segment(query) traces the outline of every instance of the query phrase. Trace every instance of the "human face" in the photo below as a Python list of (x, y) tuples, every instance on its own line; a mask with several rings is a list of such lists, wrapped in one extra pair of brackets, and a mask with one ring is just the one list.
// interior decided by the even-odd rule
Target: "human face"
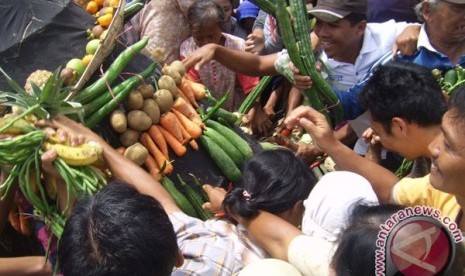
[(392, 152), (396, 152), (408, 160), (413, 160), (425, 155), (425, 146), (414, 142), (419, 134), (419, 129), (416, 125), (407, 122), (403, 119), (395, 116), (391, 121), (390, 132), (387, 131), (382, 123), (371, 120), (371, 127), (376, 138), (384, 148)]
[(436, 9), (432, 9), (427, 6), (424, 9), (423, 16), (428, 28), (430, 39), (437, 39), (443, 43), (465, 43), (465, 4), (454, 4), (443, 1), (439, 1)]
[(432, 157), (432, 161), (430, 177), (430, 182), (432, 186), (442, 191), (463, 197), (465, 197), (465, 132), (462, 123), (458, 123), (454, 118), (454, 110), (449, 110), (443, 117), (441, 128), (441, 134), (438, 135), (434, 141), (430, 143), (429, 147)]
[(214, 2), (220, 6), (222, 8), (225, 15), (225, 20), (228, 21), (229, 21), (232, 15), (232, 9), (231, 2), (228, 0), (214, 0)]
[(206, 24), (202, 26), (195, 27), (191, 29), (192, 34), (191, 34), (194, 40), (198, 47), (201, 47), (209, 43), (221, 44), (222, 36), (222, 32), (220, 27), (216, 23), (212, 23), (210, 24)]
[(327, 22), (317, 19), (314, 29), (315, 34), (320, 38), (320, 45), (327, 55), (335, 60), (343, 62), (355, 63), (355, 59), (359, 54), (363, 41), (363, 37), (366, 25), (365, 20), (354, 25), (344, 18), (334, 22)]
[(373, 131), (373, 135), (377, 135), (376, 140), (378, 140), (384, 148), (390, 151), (394, 152), (398, 152), (398, 146), (395, 145), (398, 144), (396, 137), (394, 137), (393, 133), (388, 133), (383, 125), (383, 124), (380, 123), (372, 120), (371, 123), (371, 127)]

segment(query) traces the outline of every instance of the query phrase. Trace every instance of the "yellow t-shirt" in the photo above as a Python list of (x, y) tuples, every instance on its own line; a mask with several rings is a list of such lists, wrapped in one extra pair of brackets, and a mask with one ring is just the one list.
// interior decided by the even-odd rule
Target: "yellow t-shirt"
[(395, 203), (407, 206), (413, 206), (420, 205), (432, 207), (441, 211), (441, 217), (446, 217), (447, 215), (450, 219), (455, 220), (460, 210), (460, 206), (458, 204), (454, 195), (440, 191), (431, 186), (429, 182), (429, 174), (420, 178), (409, 178), (407, 177), (400, 180), (394, 187), (392, 193), (392, 197)]

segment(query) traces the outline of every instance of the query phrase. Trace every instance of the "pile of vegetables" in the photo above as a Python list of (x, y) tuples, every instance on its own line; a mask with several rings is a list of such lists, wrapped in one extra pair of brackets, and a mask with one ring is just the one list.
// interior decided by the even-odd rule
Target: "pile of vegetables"
[(197, 102), (206, 96), (206, 87), (202, 84), (193, 82), (184, 76), (186, 71), (181, 61), (175, 61), (169, 65), (165, 65), (162, 70), (162, 75), (155, 82), (156, 90), (151, 84), (143, 84), (133, 89), (129, 92), (123, 108), (115, 110), (110, 116), (110, 124), (115, 132), (120, 134), (119, 139), (122, 146), (119, 150), (128, 158), (140, 165), (144, 165), (151, 175), (158, 179), (163, 175), (169, 175), (173, 170), (173, 165), (171, 161), (170, 152), (182, 157), (187, 151), (187, 143), (193, 150), (198, 150), (198, 145), (195, 139), (200, 137), (204, 125), (196, 110), (199, 106)]
[[(101, 160), (102, 148), (94, 142), (88, 142), (79, 146), (71, 146), (69, 141), (60, 141), (58, 137), (47, 135), (45, 130), (36, 126), (35, 122), (39, 119), (50, 119), (58, 115), (64, 115), (83, 122), (88, 126), (94, 126), (115, 109), (120, 103), (124, 101), (131, 90), (141, 84), (143, 80), (152, 74), (157, 66), (154, 62), (145, 70), (138, 75), (133, 76), (111, 88), (112, 84), (134, 55), (146, 46), (148, 39), (144, 39), (129, 47), (118, 56), (101, 78), (81, 91), (73, 91), (71, 86), (64, 86), (64, 78), (60, 76), (60, 68), (53, 73), (41, 70), (39, 78), (30, 77), (24, 90), (17, 84), (0, 68), (0, 72), (4, 75), (13, 92), (0, 92), (0, 106), (9, 108), (9, 113), (0, 118), (0, 168), (9, 175), (6, 180), (0, 184), (0, 193), (3, 199), (10, 195), (18, 186), (28, 202), (33, 205), (35, 217), (42, 220), (48, 225), (55, 236), (60, 237), (65, 223), (65, 213), (71, 205), (72, 200), (95, 193), (107, 183)], [(65, 210), (59, 210), (57, 203), (51, 203), (50, 199), (56, 199), (56, 181), (41, 171), (41, 165), (40, 156), (48, 149), (55, 149), (59, 158), (54, 162), (57, 171), (66, 184), (67, 196), (67, 205)]]

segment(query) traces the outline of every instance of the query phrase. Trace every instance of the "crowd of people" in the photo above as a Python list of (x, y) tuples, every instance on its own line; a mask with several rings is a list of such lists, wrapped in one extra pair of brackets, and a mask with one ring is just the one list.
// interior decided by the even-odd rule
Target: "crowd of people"
[[(449, 69), (465, 65), (465, 0), (378, 1), (374, 0), (307, 1), (310, 17), (316, 19), (311, 35), (314, 51), (327, 73), (327, 80), (343, 108), (345, 122), (333, 127), (325, 116), (303, 101), (300, 91), (314, 86), (310, 76), (302, 75), (292, 64), (288, 65), (293, 74), (289, 79), (277, 63), (288, 56), (280, 35), (277, 19), (261, 10), (252, 1), (194, 0), (185, 1), (151, 0), (128, 24), (127, 41), (134, 41), (143, 36), (149, 36), (148, 53), (162, 48), (160, 62), (165, 63), (181, 58), (191, 77), (206, 84), (217, 99), (230, 90), (231, 95), (225, 107), (233, 112), (263, 76), (275, 76), (267, 92), (242, 119), (256, 132), (264, 136), (269, 130), (279, 108), (283, 110), (282, 128), (303, 130), (311, 136), (313, 144), (301, 144), (296, 152), (286, 149), (257, 152), (242, 168), (243, 180), (240, 186), (233, 186), (228, 190), (207, 184), (202, 187), (210, 199), (203, 208), (216, 214), (226, 214), (204, 221), (184, 214), (163, 186), (143, 169), (120, 154), (101, 137), (89, 129), (63, 116), (39, 123), (52, 129), (75, 144), (93, 140), (103, 146), (103, 159), (115, 179), (95, 195), (76, 202), (70, 214), (58, 247), (58, 259), (51, 262), (65, 275), (380, 275), (378, 261), (406, 275), (465, 275), (465, 216), (465, 85), (460, 85), (447, 97), (431, 70), (438, 69), (444, 74)], [(443, 230), (449, 241), (446, 260), (440, 263), (429, 254), (439, 234), (431, 234), (412, 248), (401, 265), (394, 258), (396, 248), (379, 245), (381, 227), (404, 210), (421, 206), (431, 208), (436, 216), (421, 213), (418, 217)], [(51, 275), (52, 264), (41, 257), (0, 258), (0, 275)], [(431, 164), (426, 174), (400, 177), (394, 172), (404, 158), (408, 160), (429, 159)], [(309, 168), (309, 161), (326, 154), (335, 162), (337, 171), (328, 173), (318, 181)], [(392, 243), (395, 238), (411, 241), (418, 228), (405, 237), (401, 230), (407, 220), (401, 219), (389, 227), (399, 234), (386, 241)], [(56, 155), (52, 150), (42, 155), (42, 171), (56, 176), (53, 165)], [(380, 248), (393, 251), (380, 261), (378, 253)], [(6, 203), (0, 200), (0, 218), (4, 217)], [(433, 270), (429, 263), (439, 264)]]

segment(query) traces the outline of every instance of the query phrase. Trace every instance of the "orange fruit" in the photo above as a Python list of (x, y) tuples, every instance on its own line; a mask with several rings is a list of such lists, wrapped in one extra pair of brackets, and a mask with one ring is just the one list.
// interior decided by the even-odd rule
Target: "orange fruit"
[(98, 24), (105, 28), (108, 28), (112, 20), (113, 16), (114, 15), (110, 13), (99, 17), (97, 19)]
[(88, 66), (91, 61), (93, 57), (93, 55), (91, 54), (87, 54), (89, 55), (85, 55), (82, 59), (82, 61), (85, 66)]
[(100, 7), (103, 6), (104, 2), (104, 0), (95, 0), (95, 1)]
[(119, 6), (119, 0), (110, 0), (109, 5), (111, 7), (115, 7), (115, 8)]
[(86, 11), (91, 14), (95, 14), (98, 10), (99, 8), (98, 4), (94, 1), (89, 1), (86, 6)]

